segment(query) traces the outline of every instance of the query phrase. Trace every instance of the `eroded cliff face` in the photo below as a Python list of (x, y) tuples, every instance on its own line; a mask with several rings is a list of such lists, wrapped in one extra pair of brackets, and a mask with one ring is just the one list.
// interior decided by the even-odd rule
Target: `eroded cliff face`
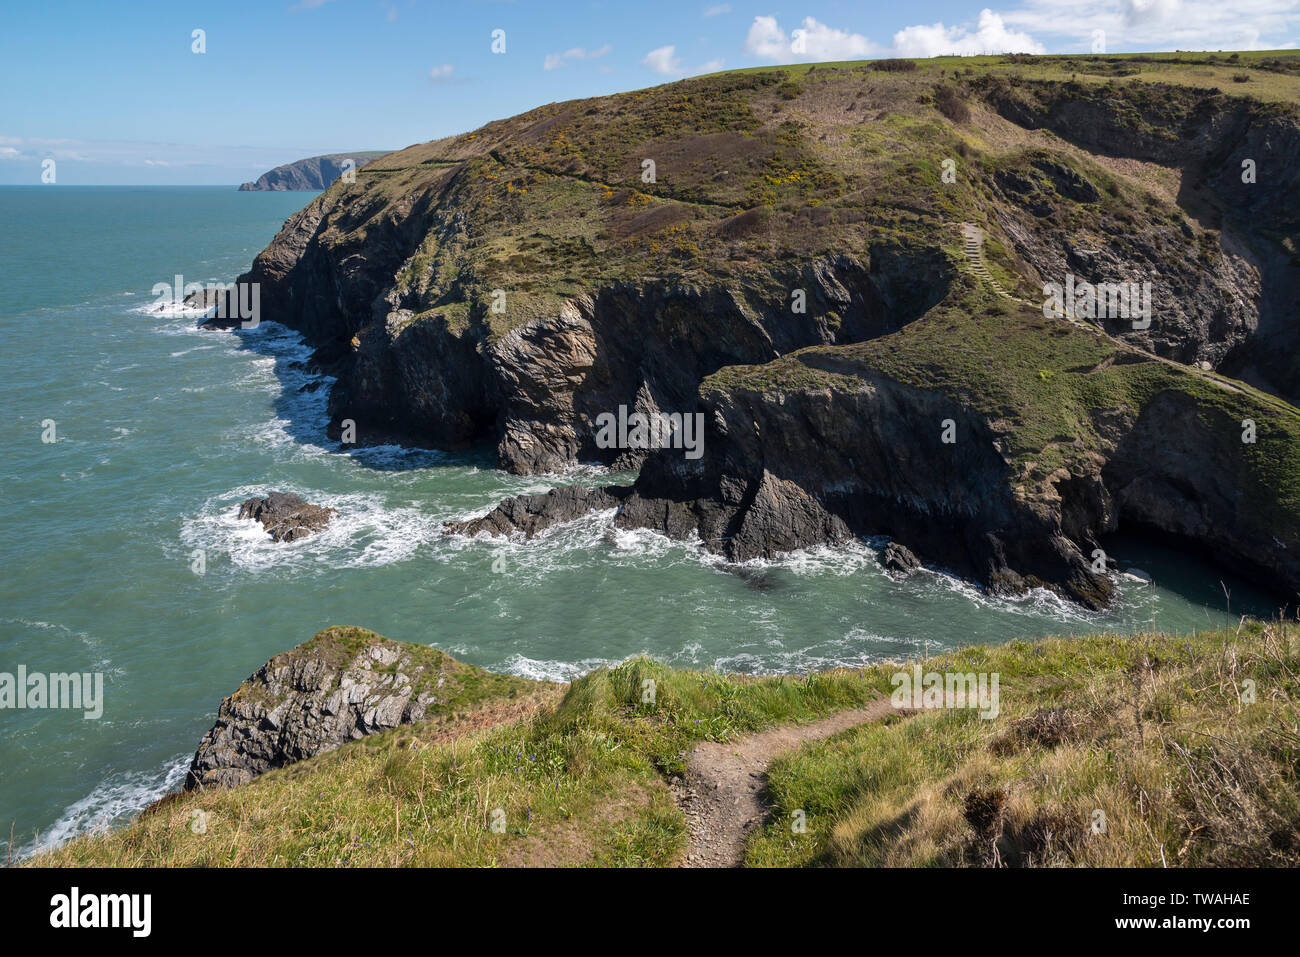
[[(1129, 205), (1117, 196), (1100, 202), (1107, 184), (1100, 169), (1081, 171), (1057, 162), (1045, 153), (1030, 153), (1003, 163), (990, 178), (990, 190), (1001, 199), (995, 217), (1022, 263), (1043, 282), (1065, 286), (1070, 276), (1078, 283), (1134, 285), (1143, 291), (1143, 303), (1131, 302), (1128, 315), (1108, 314), (1109, 302), (1100, 303), (1088, 320), (1147, 352), (1185, 363), (1206, 363), (1216, 369), (1253, 337), (1261, 319), (1261, 272), (1248, 249), (1230, 232), (1194, 228), (1188, 220), (1165, 209)], [(1103, 186), (1096, 185), (1087, 173), (1092, 173)]]
[[(700, 380), (725, 365), (763, 363), (803, 346), (861, 341), (893, 331), (925, 309), (925, 299), (910, 303), (897, 290), (920, 274), (935, 302), (943, 296), (950, 266), (934, 249), (907, 255), (884, 249), (865, 262), (843, 255), (815, 260), (798, 273), (753, 275), (747, 282), (710, 286), (661, 280), (609, 284), (593, 294), (579, 293), (559, 305), (558, 316), (533, 319), (494, 338), (478, 319), (456, 329), (440, 314), (415, 320), (408, 312), (396, 312), (359, 332), (355, 356), (343, 371), (329, 407), (336, 420), (350, 416), (362, 427), (456, 445), (495, 436), (501, 467), (520, 473), (557, 472), (580, 461), (635, 468), (645, 453), (598, 447), (594, 422), (602, 414), (625, 406), (632, 413), (676, 412), (693, 407)], [(802, 293), (801, 311), (792, 311), (788, 289)]]
[[(1290, 108), (1212, 91), (1165, 85), (1059, 82), (1016, 84), (992, 78), (977, 82), (982, 94), (1003, 116), (1028, 129), (1048, 129), (1065, 140), (1095, 154), (1153, 163), (1178, 172), (1176, 203), (1185, 216), (1143, 224), (1132, 214), (1098, 224), (1104, 243), (1082, 245), (1065, 237), (1052, 238), (1032, 218), (1061, 210), (1059, 202), (1042, 203), (1042, 186), (1005, 173), (999, 185), (1010, 203), (998, 216), (1019, 252), (1045, 278), (1071, 270), (1108, 276), (1147, 275), (1163, 286), (1159, 319), (1150, 330), (1135, 331), (1126, 323), (1107, 322), (1107, 330), (1152, 352), (1185, 362), (1202, 361), (1296, 401), (1300, 396), (1297, 314), (1300, 309), (1300, 196), (1300, 126)], [(1063, 184), (1056, 173), (1057, 191), (1077, 198), (1093, 184)]]
[[(1294, 589), (1300, 495), (1289, 463), (1300, 462), (1296, 410), (1198, 368), (1238, 371), (1279, 395), (1295, 397), (1296, 172), (1280, 162), (1300, 146), (1295, 110), (1196, 90), (974, 78), (948, 84), (976, 110), (970, 121), (936, 108), (934, 76), (823, 69), (792, 82), (778, 71), (701, 78), (639, 93), (552, 105), (466, 135), (390, 154), (295, 215), (242, 280), (261, 282), (264, 316), (303, 330), (338, 379), (329, 402), (334, 427), (351, 419), (363, 442), (393, 438), (443, 446), (494, 442), (501, 467), (520, 473), (555, 472), (582, 461), (643, 470), (633, 487), (521, 497), (457, 531), (532, 534), (591, 508), (617, 508), (617, 524), (691, 537), (739, 562), (863, 534), (889, 534), (933, 562), (1010, 593), (1043, 584), (1094, 607), (1108, 601), (1111, 586), (1096, 557), (1099, 537), (1128, 522), (1162, 529)], [(703, 414), (708, 436), (702, 457), (596, 445), (596, 416), (619, 410)], [(1070, 275), (1087, 282), (1152, 283), (1152, 323), (1140, 328), (1124, 317), (1044, 320), (1040, 287)], [(961, 248), (964, 223), (988, 236), (977, 266)], [(964, 179), (942, 180), (937, 159), (960, 155)], [(1242, 422), (1259, 421), (1265, 440), (1243, 452)], [(1258, 183), (1241, 183), (1242, 158), (1259, 163)], [(1207, 464), (1205, 448), (1228, 457), (1228, 468)], [(1151, 356), (1198, 367), (1184, 375)]]

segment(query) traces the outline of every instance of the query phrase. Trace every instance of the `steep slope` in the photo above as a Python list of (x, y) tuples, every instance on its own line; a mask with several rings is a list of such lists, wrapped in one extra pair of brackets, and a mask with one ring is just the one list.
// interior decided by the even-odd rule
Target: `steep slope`
[[(858, 534), (891, 533), (929, 559), (1012, 593), (1041, 583), (1092, 605), (1106, 603), (1110, 583), (1095, 554), (1099, 535), (1135, 523), (1185, 537), (1220, 560), (1260, 571), (1290, 599), (1300, 587), (1297, 412), (1281, 397), (1294, 398), (1296, 174), (1280, 163), (1298, 141), (1300, 84), (1290, 60), (1197, 60), (1194, 83), (1179, 59), (1134, 58), (1122, 83), (1114, 75), (1123, 58), (982, 58), (970, 60), (837, 65), (724, 73), (617, 96), (561, 103), (381, 158), (295, 215), (242, 280), (261, 283), (264, 315), (303, 330), (338, 379), (329, 402), (335, 428), (350, 419), (362, 443), (396, 437), (446, 446), (494, 441), (501, 467), (522, 473), (558, 471), (581, 461), (644, 469), (636, 487), (512, 503), (460, 532), (538, 530), (587, 506), (619, 507), (619, 523), (690, 536), (738, 561)], [(601, 441), (599, 418), (619, 411), (704, 415), (702, 457)], [(1040, 307), (1046, 282), (1073, 289), (1076, 281), (1148, 288), (1151, 311), (1143, 318), (1073, 307), (1048, 319)], [(1229, 94), (1233, 72), (1249, 68), (1269, 100)], [(1254, 159), (1260, 176), (1242, 183), (1242, 159)], [(1247, 374), (1265, 393), (1212, 371)], [(983, 240), (975, 260), (964, 242), (974, 229)]]
[(378, 157), (386, 155), (386, 151), (359, 151), (350, 153), (330, 154), (303, 159), (295, 162), (279, 166), (261, 175), (257, 180), (241, 184), (239, 191), (314, 191), (326, 189), (349, 168), (346, 164), (350, 159), (353, 170)]
[[(1190, 635), (1097, 635), (973, 647), (926, 659), (794, 676), (751, 676), (681, 671), (642, 657), (584, 675), (524, 718), (474, 730), (428, 721), (385, 731), (266, 773), (239, 787), (190, 791), (159, 802), (122, 830), (90, 833), (29, 861), (26, 866), (658, 866), (720, 863), (691, 845), (700, 838), (730, 852), (735, 808), (747, 806), (745, 861), (752, 866), (1045, 866), (1295, 866), (1300, 863), (1300, 768), (1295, 760), (1300, 651), (1295, 624), (1246, 622), (1231, 629)], [(892, 694), (913, 666), (934, 674), (1000, 676), (992, 709), (928, 706), (859, 723), (855, 719), (893, 711)], [(977, 794), (995, 796), (987, 827), (963, 813)], [(766, 773), (760, 802), (745, 802), (750, 775)], [(761, 759), (779, 748), (774, 765)]]

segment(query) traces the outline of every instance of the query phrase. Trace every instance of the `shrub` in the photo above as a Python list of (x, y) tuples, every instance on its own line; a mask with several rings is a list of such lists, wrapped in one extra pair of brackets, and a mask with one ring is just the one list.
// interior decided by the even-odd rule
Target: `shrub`
[(942, 114), (954, 123), (964, 123), (969, 121), (971, 114), (969, 106), (960, 96), (953, 86), (941, 85), (935, 89), (935, 102), (936, 106)]
[(872, 69), (880, 71), (893, 72), (908, 72), (915, 71), (918, 67), (914, 61), (907, 59), (902, 59), (892, 58), (875, 61), (872, 65)]

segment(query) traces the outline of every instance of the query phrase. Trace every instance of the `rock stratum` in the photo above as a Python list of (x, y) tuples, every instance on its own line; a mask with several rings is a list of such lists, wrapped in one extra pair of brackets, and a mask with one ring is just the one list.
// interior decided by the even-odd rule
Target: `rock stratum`
[[(721, 73), (631, 93), (556, 104), (377, 159), (297, 212), (239, 280), (260, 283), (263, 316), (300, 330), (317, 348), (316, 361), (337, 377), (329, 402), (333, 430), (351, 419), (362, 441), (394, 439), (450, 448), (491, 441), (501, 467), (519, 473), (556, 473), (583, 461), (641, 470), (633, 485), (522, 496), (454, 532), (533, 535), (591, 509), (616, 509), (615, 523), (693, 539), (737, 562), (862, 535), (888, 535), (922, 560), (973, 577), (1000, 594), (1044, 586), (1096, 607), (1112, 594), (1099, 539), (1121, 528), (1158, 531), (1273, 586), (1290, 602), (1300, 587), (1300, 367), (1296, 315), (1300, 284), (1300, 77), (1296, 58), (1234, 62), (1197, 54), (1193, 59), (1082, 57), (923, 62), (910, 71), (856, 63)], [(599, 418), (622, 407), (643, 414), (702, 415), (702, 455), (599, 442)], [(1119, 315), (1045, 315), (1043, 284), (1150, 283), (1150, 323)], [(1247, 68), (1256, 84), (1231, 81)]]
[(279, 166), (261, 175), (257, 180), (241, 184), (238, 191), (318, 191), (326, 189), (347, 169), (347, 161), (351, 161), (355, 170), (371, 160), (387, 154), (383, 151), (358, 151), (350, 153), (330, 154), (303, 159), (295, 162)]
[(243, 785), (260, 774), (335, 749), (346, 742), (411, 723), (421, 722), (491, 697), (513, 696), (528, 690), (529, 681), (479, 670), (430, 647), (391, 641), (362, 628), (331, 627), (291, 650), (272, 658), (220, 704), (215, 723), (202, 740), (187, 772), (185, 790)]

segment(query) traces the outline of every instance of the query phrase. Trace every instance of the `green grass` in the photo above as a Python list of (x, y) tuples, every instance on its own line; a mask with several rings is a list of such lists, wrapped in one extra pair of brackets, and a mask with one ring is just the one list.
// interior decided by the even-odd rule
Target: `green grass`
[[(115, 833), (82, 838), (33, 863), (41, 865), (188, 866), (300, 866), (497, 865), (559, 853), (552, 863), (642, 865), (669, 864), (684, 846), (685, 825), (664, 784), (665, 777), (682, 771), (685, 754), (696, 740), (722, 740), (771, 725), (806, 721), (866, 702), (885, 688), (878, 676), (849, 671), (794, 678), (751, 678), (674, 670), (650, 659), (634, 659), (614, 668), (599, 670), (573, 683), (561, 701), (532, 718), (445, 743), (446, 723), (421, 725), (372, 736), (316, 758), (262, 776), (240, 788), (183, 795)], [(193, 834), (189, 824), (200, 810), (206, 815), (206, 833)], [(491, 829), (497, 810), (503, 811), (504, 833)], [(643, 703), (648, 680), (654, 682), (654, 704)]]
[[(960, 652), (932, 660), (926, 669), (999, 672), (1001, 715), (990, 722), (967, 710), (933, 710), (887, 725), (864, 726), (777, 760), (770, 775), (771, 822), (747, 847), (750, 866), (958, 866), (991, 863), (991, 840), (979, 840), (965, 812), (971, 794), (1000, 794), (1001, 814), (996, 858), (1013, 866), (1294, 866), (1300, 862), (1299, 715), (1296, 705), (1300, 651), (1295, 626), (1249, 622), (1238, 628), (1185, 637), (1160, 634), (1044, 640)], [(807, 833), (794, 834), (787, 823), (797, 809), (805, 814)], [(1253, 682), (1256, 702), (1243, 701), (1247, 681)], [(1094, 827), (1098, 810), (1104, 814), (1105, 830)]]
[[(1009, 864), (1150, 866), (1171, 865), (1300, 864), (1300, 717), (1295, 704), (1300, 653), (1295, 625), (1247, 622), (1236, 628), (1193, 635), (1096, 635), (974, 647), (926, 660), (926, 671), (997, 672), (1001, 712), (991, 721), (961, 709), (900, 713), (778, 758), (769, 777), (773, 816), (747, 847), (748, 863), (762, 866), (986, 865), (991, 855), (964, 818), (965, 803), (973, 792), (1002, 792), (1000, 858)], [(677, 862), (686, 844), (685, 822), (667, 787), (698, 740), (726, 740), (774, 725), (802, 723), (888, 695), (898, 663), (794, 677), (747, 677), (678, 670), (642, 657), (586, 675), (527, 719), (449, 739), (447, 722), (430, 722), (375, 735), (228, 790), (181, 795), (116, 832), (86, 836), (29, 863), (34, 866), (390, 866), (450, 865), (663, 866)], [(807, 816), (807, 833), (793, 834), (788, 823), (796, 810)], [(1097, 808), (1107, 815), (1104, 835), (1089, 829)], [(206, 817), (203, 834), (191, 827), (199, 811)], [(1256, 702), (1241, 700), (1252, 681)]]

